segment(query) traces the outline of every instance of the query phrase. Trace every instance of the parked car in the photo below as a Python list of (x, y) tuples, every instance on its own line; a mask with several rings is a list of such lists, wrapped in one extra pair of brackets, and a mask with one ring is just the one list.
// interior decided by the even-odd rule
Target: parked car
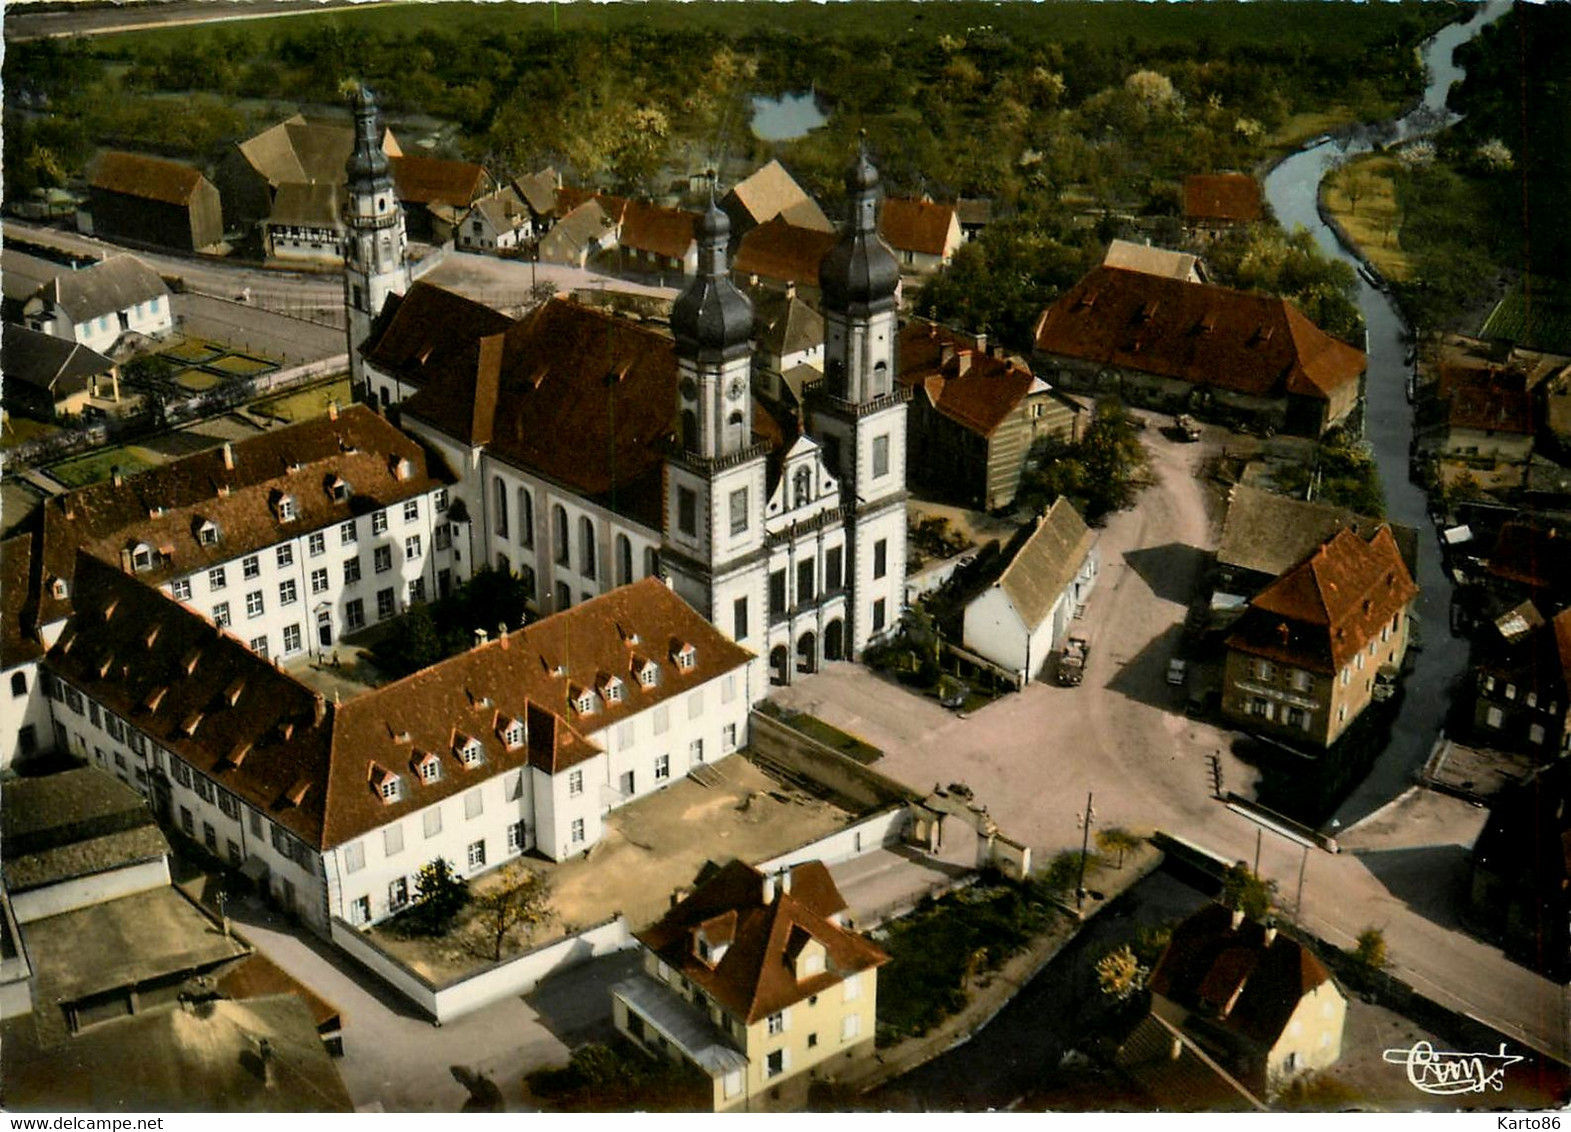
[(1077, 635), (1069, 637), (1060, 655), (1057, 674), (1058, 683), (1063, 686), (1078, 686), (1083, 680), (1085, 666), (1089, 653), (1089, 643), (1086, 638)]
[(940, 687), (939, 702), (944, 708), (956, 710), (962, 707), (970, 693), (970, 687), (964, 682), (959, 680), (946, 677), (944, 682)]
[(1172, 658), (1169, 663), (1167, 673), (1167, 684), (1174, 686), (1181, 686), (1186, 682), (1187, 664), (1185, 660), (1177, 658)]
[(1175, 418), (1174, 427), (1178, 435), (1186, 441), (1198, 441), (1202, 436), (1201, 426), (1193, 417), (1187, 414), (1181, 414)]

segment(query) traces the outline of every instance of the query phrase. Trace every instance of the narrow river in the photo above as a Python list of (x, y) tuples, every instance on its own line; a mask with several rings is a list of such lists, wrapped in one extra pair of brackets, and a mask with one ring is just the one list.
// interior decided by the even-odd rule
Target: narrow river
[[(1466, 669), (1467, 644), (1449, 634), (1450, 582), (1441, 571), (1438, 544), (1428, 521), (1426, 497), (1406, 475), (1413, 417), (1406, 396), (1406, 328), (1390, 297), (1360, 279), (1358, 300), (1369, 331), (1366, 432), (1380, 469), (1390, 519), (1419, 528), (1420, 607), (1424, 647), (1417, 655), (1392, 743), (1363, 784), (1346, 801), (1336, 817), (1345, 827), (1400, 793), (1428, 754), (1448, 708), (1450, 688)], [(1086, 932), (1039, 975), (978, 1036), (890, 1084), (872, 1098), (882, 1108), (939, 1110), (999, 1108), (1040, 1099), (1042, 1086), (1068, 1087), (1065, 1076), (1054, 1071), (1060, 1055), (1083, 1037), (1075, 1030), (1076, 1002), (1089, 993), (1083, 956), (1101, 940), (1101, 925), (1094, 919)], [(1290, 156), (1272, 170), (1265, 182), (1266, 195), (1284, 228), (1307, 227), (1324, 251), (1356, 266), (1357, 261), (1320, 219), (1316, 206), (1318, 186), (1333, 157), (1369, 148), (1357, 143), (1344, 150), (1330, 144)], [(1455, 48), (1509, 9), (1512, 0), (1489, 0), (1468, 22), (1445, 27), (1423, 47), (1429, 78), (1420, 106), (1443, 110), (1448, 88), (1462, 75), (1451, 59)], [(1182, 915), (1204, 900), (1204, 895), (1160, 873), (1134, 891), (1123, 913), (1152, 924)], [(1068, 1109), (1108, 1104), (1093, 1093), (1068, 1089), (1057, 1103)], [(1414, 132), (1410, 118), (1397, 123), (1403, 137)]]
[[(1335, 818), (1344, 828), (1402, 792), (1428, 755), (1448, 711), (1453, 687), (1466, 671), (1468, 644), (1448, 631), (1453, 586), (1442, 570), (1438, 542), (1429, 523), (1426, 496), (1408, 477), (1408, 455), (1413, 432), (1411, 407), (1406, 400), (1407, 356), (1406, 326), (1389, 296), (1358, 277), (1358, 301), (1368, 329), (1365, 438), (1372, 446), (1383, 484), (1389, 519), (1419, 530), (1418, 608), (1423, 646), (1405, 683), (1405, 695), (1391, 743), (1361, 785), (1344, 801)], [(1284, 229), (1307, 228), (1323, 251), (1356, 267), (1359, 261), (1320, 218), (1317, 209), (1318, 187), (1334, 159), (1370, 150), (1369, 142), (1355, 142), (1343, 148), (1331, 143), (1290, 156), (1275, 167), (1265, 179), (1265, 195)], [(1419, 108), (1396, 124), (1399, 138), (1416, 134), (1415, 124), (1445, 111), (1446, 93), (1463, 74), (1452, 58), (1455, 49), (1509, 9), (1512, 0), (1489, 0), (1466, 22), (1447, 26), (1425, 43), (1423, 54), (1429, 77)]]

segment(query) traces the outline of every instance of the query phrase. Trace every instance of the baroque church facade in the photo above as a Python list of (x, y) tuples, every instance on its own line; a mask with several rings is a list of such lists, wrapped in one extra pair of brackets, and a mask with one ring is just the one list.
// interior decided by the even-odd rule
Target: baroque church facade
[(820, 268), (825, 334), (825, 377), (791, 418), (753, 396), (753, 305), (731, 279), (728, 262), (729, 219), (712, 201), (696, 223), (700, 269), (671, 311), (669, 331), (558, 297), (515, 321), (428, 283), (411, 283), (402, 252), (403, 231), (380, 152), (375, 103), (360, 92), (355, 151), (349, 162), (349, 252), (345, 258), (345, 290), (355, 388), (446, 459), (458, 478), (444, 541), (453, 553), (521, 576), (537, 613), (552, 613), (655, 574), (732, 640), (767, 658), (772, 681), (783, 684), (829, 660), (852, 659), (897, 630), (902, 608), (906, 559), (906, 392), (896, 382), (898, 261), (876, 232), (881, 192), (877, 171), (862, 152), (847, 175), (848, 224)]

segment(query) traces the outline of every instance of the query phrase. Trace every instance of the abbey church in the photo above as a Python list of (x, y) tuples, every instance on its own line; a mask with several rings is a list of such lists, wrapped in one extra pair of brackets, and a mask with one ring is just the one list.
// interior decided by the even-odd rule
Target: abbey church
[(345, 290), (352, 375), (364, 398), (444, 456), (458, 478), (439, 540), (451, 553), (454, 573), (434, 579), (438, 596), (482, 563), (521, 576), (537, 613), (548, 614), (656, 574), (723, 633), (768, 660), (771, 678), (781, 684), (830, 660), (853, 658), (898, 628), (906, 563), (906, 411), (909, 394), (895, 380), (897, 261), (878, 234), (879, 175), (863, 152), (847, 174), (847, 224), (820, 266), (825, 376), (790, 416), (755, 397), (751, 381), (755, 312), (729, 272), (730, 221), (713, 200), (696, 223), (699, 271), (676, 301), (666, 329), (555, 297), (518, 320), (409, 276), (402, 216), (382, 152), (376, 102), (363, 90), (357, 101), (356, 144), (350, 160)]

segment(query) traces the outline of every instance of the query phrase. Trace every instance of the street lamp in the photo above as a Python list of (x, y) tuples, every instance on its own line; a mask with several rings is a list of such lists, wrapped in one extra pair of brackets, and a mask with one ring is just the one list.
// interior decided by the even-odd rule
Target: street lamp
[(1088, 791), (1087, 803), (1083, 817), (1079, 822), (1082, 826), (1083, 834), (1081, 855), (1076, 890), (1077, 912), (1083, 907), (1083, 903), (1086, 892), (1084, 885), (1089, 843), (1089, 831), (1095, 817), (1094, 809), (1092, 804), (1093, 794)]

